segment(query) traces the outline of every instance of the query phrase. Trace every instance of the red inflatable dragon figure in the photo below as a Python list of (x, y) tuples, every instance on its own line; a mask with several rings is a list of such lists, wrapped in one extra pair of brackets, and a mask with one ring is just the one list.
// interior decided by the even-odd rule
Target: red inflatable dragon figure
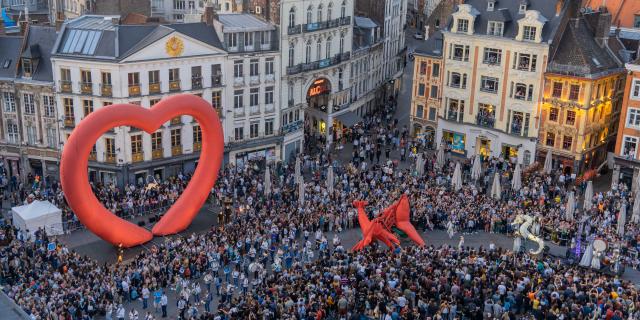
[(408, 237), (421, 247), (426, 244), (409, 220), (409, 216), (410, 212), (408, 199), (406, 195), (402, 195), (400, 199), (384, 210), (382, 214), (370, 221), (363, 208), (368, 204), (366, 201), (354, 201), (353, 205), (358, 211), (358, 219), (363, 235), (363, 239), (356, 244), (352, 249), (354, 251), (359, 251), (370, 245), (373, 240), (378, 240), (384, 242), (389, 248), (393, 248), (401, 243), (392, 231), (392, 227), (396, 227), (400, 230), (407, 234)]

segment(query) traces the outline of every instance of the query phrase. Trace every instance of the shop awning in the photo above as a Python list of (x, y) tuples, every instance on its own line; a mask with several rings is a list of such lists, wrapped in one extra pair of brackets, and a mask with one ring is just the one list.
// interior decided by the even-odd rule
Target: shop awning
[(359, 115), (352, 111), (349, 111), (336, 116), (336, 120), (337, 120), (347, 127), (351, 127), (356, 124), (362, 121), (363, 120)]

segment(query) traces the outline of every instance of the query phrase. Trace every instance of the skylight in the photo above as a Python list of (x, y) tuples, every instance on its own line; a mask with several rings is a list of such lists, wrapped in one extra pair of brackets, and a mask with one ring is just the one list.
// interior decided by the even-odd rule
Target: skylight
[(62, 53), (72, 54), (93, 55), (94, 53), (101, 35), (101, 31), (85, 30), (70, 30), (68, 35), (66, 39), (62, 45)]

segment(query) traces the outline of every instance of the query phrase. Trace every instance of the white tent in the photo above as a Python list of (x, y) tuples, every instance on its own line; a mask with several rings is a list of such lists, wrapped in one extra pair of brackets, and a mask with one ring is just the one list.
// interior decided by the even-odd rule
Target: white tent
[(515, 172), (514, 173), (512, 179), (512, 188), (514, 191), (518, 191), (520, 190), (522, 186), (522, 182), (520, 165), (518, 164), (516, 164)]
[(474, 158), (473, 163), (471, 174), (471, 178), (474, 180), (478, 180), (480, 177), (482, 172), (481, 171), (481, 162), (480, 155), (478, 154), (476, 154)]
[(544, 166), (543, 168), (543, 172), (546, 174), (550, 174), (552, 170), (552, 155), (551, 150), (549, 150), (545, 158)]
[(268, 196), (269, 195), (270, 195), (272, 191), (272, 187), (271, 174), (269, 166), (266, 166), (265, 170), (264, 185), (264, 194)]
[(48, 201), (39, 201), (37, 200), (29, 204), (12, 208), (13, 224), (19, 229), (24, 231), (28, 230), (32, 235), (40, 228), (45, 229), (48, 235), (58, 235), (63, 234), (61, 210)]
[(444, 145), (445, 144), (441, 143), (437, 153), (436, 162), (436, 167), (440, 169), (442, 169), (443, 168), (445, 164), (445, 160)]
[(501, 195), (502, 191), (501, 190), (500, 177), (498, 173), (496, 172), (494, 176), (494, 178), (491, 191), (491, 196), (496, 199), (499, 200), (501, 199)]
[(455, 191), (459, 191), (462, 187), (461, 167), (459, 162), (456, 163), (456, 164), (452, 178), (452, 187), (453, 185)]
[(593, 196), (593, 186), (592, 181), (588, 181), (586, 189), (584, 195), (584, 200), (583, 207), (584, 211), (586, 211), (590, 210), (593, 206), (592, 200)]
[(573, 191), (569, 193), (568, 198), (566, 205), (566, 209), (565, 213), (566, 217), (567, 220), (571, 221), (574, 219), (575, 207), (576, 205), (575, 194)]

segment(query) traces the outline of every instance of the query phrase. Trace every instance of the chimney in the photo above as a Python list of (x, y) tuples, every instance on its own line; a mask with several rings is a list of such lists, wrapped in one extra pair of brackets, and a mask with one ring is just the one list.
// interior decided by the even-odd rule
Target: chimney
[(597, 22), (595, 33), (594, 37), (597, 42), (602, 48), (608, 40), (611, 26), (611, 15), (606, 9), (598, 13)]
[(24, 36), (28, 27), (29, 23), (28, 21), (20, 21), (19, 24), (20, 29), (20, 33), (23, 37)]
[(204, 9), (204, 13), (202, 19), (208, 26), (213, 26), (213, 22), (217, 17), (217, 15), (214, 9), (213, 4), (211, 1), (207, 1), (206, 5)]

